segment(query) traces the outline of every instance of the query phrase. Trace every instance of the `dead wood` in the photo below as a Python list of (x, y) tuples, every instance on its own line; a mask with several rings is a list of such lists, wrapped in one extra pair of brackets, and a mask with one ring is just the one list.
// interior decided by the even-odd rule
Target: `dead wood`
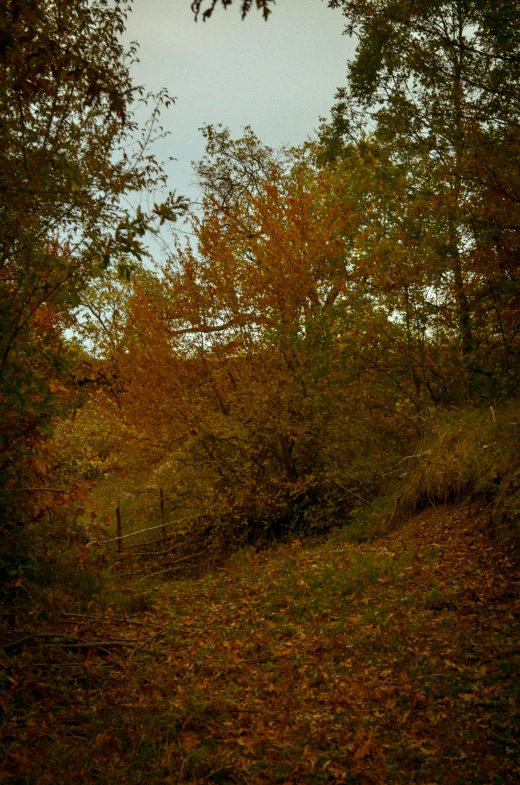
[(275, 660), (279, 659), (280, 655), (272, 655), (268, 656), (265, 656), (253, 658), (237, 660), (236, 663), (247, 663), (266, 662)]
[(70, 643), (63, 641), (53, 641), (50, 643), (58, 643), (62, 648), (75, 649), (87, 649), (100, 648), (104, 650), (111, 648), (136, 648), (137, 641), (129, 641), (110, 639), (86, 639), (76, 643)]
[(31, 641), (40, 641), (48, 645), (56, 645), (62, 648), (73, 649), (88, 649), (99, 648), (105, 650), (111, 648), (131, 648), (135, 649), (139, 642), (138, 640), (105, 638), (79, 639), (75, 636), (61, 636), (51, 633), (27, 631), (22, 637), (4, 643), (0, 643), (0, 647), (5, 651), (16, 648)]
[(178, 559), (173, 562), (166, 568), (162, 570), (154, 572), (145, 576), (140, 578), (138, 582), (141, 582), (149, 578), (164, 574), (174, 569), (176, 565), (181, 563), (198, 557), (205, 554), (204, 552), (200, 552), (195, 554)]
[(144, 622), (137, 621), (118, 617), (110, 617), (96, 616), (84, 614), (66, 612), (61, 610), (60, 612), (64, 617), (87, 619), (101, 622), (106, 621), (104, 622), (142, 626), (148, 633), (148, 629)]
[(3, 489), (0, 493), (23, 493), (27, 492), (31, 493), (40, 492), (47, 492), (52, 493), (65, 494), (69, 493), (74, 489), (63, 489), (48, 487), (38, 487), (36, 488), (15, 488)]
[(34, 639), (34, 635), (25, 635), (27, 636), (5, 643), (0, 643), (0, 647), (5, 651), (12, 648), (16, 648), (17, 646), (29, 641), (30, 640)]

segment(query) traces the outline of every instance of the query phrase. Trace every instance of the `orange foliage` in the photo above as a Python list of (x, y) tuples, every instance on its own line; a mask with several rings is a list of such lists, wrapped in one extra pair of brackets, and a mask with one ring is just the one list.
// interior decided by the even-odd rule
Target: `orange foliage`
[(372, 482), (375, 468), (367, 469), (370, 462), (384, 459), (385, 449), (361, 423), (368, 416), (396, 427), (391, 416), (368, 414), (367, 403), (376, 394), (361, 377), (354, 349), (363, 339), (357, 289), (350, 284), (346, 250), (349, 238), (362, 217), (335, 195), (331, 175), (297, 161), (289, 173), (273, 164), (270, 177), (231, 208), (209, 194), (202, 218), (193, 221), (199, 247), (180, 249), (157, 278), (138, 281), (129, 308), (127, 337), (117, 360), (122, 379), (121, 414), (140, 446), (141, 459), (151, 465), (169, 460), (168, 475), (175, 488), (221, 516), (247, 522), (248, 532), (283, 531), (292, 523), (302, 524), (319, 515), (329, 519), (361, 497), (362, 486)]

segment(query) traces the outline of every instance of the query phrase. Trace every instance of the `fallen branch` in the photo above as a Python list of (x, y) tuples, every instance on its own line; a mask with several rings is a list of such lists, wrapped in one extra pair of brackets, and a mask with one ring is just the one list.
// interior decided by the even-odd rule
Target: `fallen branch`
[(92, 620), (97, 621), (116, 622), (114, 623), (133, 625), (138, 626), (142, 626), (148, 633), (148, 629), (144, 622), (137, 621), (115, 617), (98, 617), (91, 615), (82, 614), (76, 613), (70, 613), (60, 610), (61, 615), (72, 618), (79, 618)]
[(166, 627), (157, 632), (148, 636), (148, 639), (141, 645), (136, 647), (134, 651), (136, 652), (143, 651), (151, 651), (146, 648), (152, 641), (156, 640), (169, 631)]
[[(129, 554), (128, 551), (135, 548), (145, 547), (159, 543), (165, 543), (163, 536), (154, 540), (125, 545), (125, 550), (120, 558), (122, 559), (129, 555), (138, 555), (136, 554)], [(189, 533), (189, 541), (192, 543), (204, 538), (203, 532), (197, 532), (196, 530)], [(175, 535), (174, 533), (166, 536), (166, 542), (171, 542)]]
[(59, 636), (53, 633), (27, 632), (23, 637), (6, 643), (0, 646), (4, 651), (18, 646), (32, 640), (40, 640), (48, 645), (57, 645), (63, 648), (75, 649), (96, 648), (118, 648), (122, 647), (131, 648), (135, 648), (139, 642), (138, 640), (118, 639), (86, 639), (80, 640), (74, 636)]
[(58, 642), (58, 644), (64, 648), (73, 649), (89, 649), (100, 648), (104, 650), (110, 648), (130, 648), (135, 649), (136, 647), (137, 641), (133, 641), (109, 639), (106, 640), (102, 639), (90, 639), (75, 643)]
[(27, 641), (34, 639), (35, 635), (28, 635), (19, 639), (4, 644), (0, 643), (0, 647), (5, 651), (11, 648), (15, 648), (19, 645)]
[(70, 492), (75, 489), (60, 489), (48, 487), (40, 487), (36, 488), (16, 488), (2, 489), (0, 492), (3, 493), (17, 493), (28, 492), (32, 493), (37, 492), (46, 492), (53, 493), (66, 494)]
[(26, 630), (13, 630), (12, 633), (15, 634), (22, 635), (22, 637), (3, 643), (0, 642), (0, 648), (4, 649), (13, 648), (21, 644), (34, 639), (55, 639), (59, 640), (59, 636), (54, 633), (35, 632)]
[[(151, 541), (136, 543), (128, 545), (125, 546), (125, 550), (128, 551), (133, 548), (137, 548), (164, 542), (164, 540), (162, 537)], [(169, 537), (167, 537), (168, 541)]]
[[(171, 547), (161, 551), (148, 551), (136, 552), (129, 554), (124, 554), (116, 559), (114, 559), (112, 563), (116, 563), (123, 560), (129, 556), (134, 557), (151, 556), (158, 557), (167, 555), (179, 549), (182, 545), (182, 543), (177, 543)], [(140, 545), (146, 545), (149, 543), (143, 543)], [(190, 541), (190, 544), (193, 545), (194, 543)]]
[(171, 563), (168, 568), (155, 572), (140, 578), (138, 582), (142, 582), (143, 580), (163, 574), (168, 572), (172, 569), (178, 564), (189, 560), (195, 558), (204, 554), (204, 552), (200, 552), (195, 554), (181, 558)]

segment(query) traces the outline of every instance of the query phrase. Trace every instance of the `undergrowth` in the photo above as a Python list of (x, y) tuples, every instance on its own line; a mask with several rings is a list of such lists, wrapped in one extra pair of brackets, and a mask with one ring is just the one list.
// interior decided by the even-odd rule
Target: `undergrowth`
[(438, 416), (412, 454), (402, 457), (380, 495), (356, 511), (350, 528), (353, 539), (370, 539), (396, 528), (417, 512), (432, 506), (480, 500), (486, 505), (489, 529), (495, 535), (519, 548), (520, 542), (520, 403), (514, 401), (500, 406), (471, 411), (454, 411)]
[(119, 578), (104, 550), (91, 551), (82, 525), (58, 513), (32, 526), (30, 545), (21, 538), (10, 563), (0, 638), (1, 784), (42, 785), (49, 783), (191, 783), (313, 785), (344, 782), (356, 785), (510, 784), (520, 780), (520, 751), (515, 730), (518, 720), (519, 576), (513, 550), (504, 547), (519, 540), (519, 408), (514, 404), (478, 412), (451, 413), (438, 420), (414, 453), (404, 457), (390, 476), (386, 492), (361, 507), (349, 522), (313, 539), (293, 537), (270, 548), (230, 548), (219, 564), (185, 561), (186, 574), (175, 579)]
[(369, 545), (351, 544), (344, 529), (321, 543), (293, 542), (260, 552), (250, 549), (235, 554), (220, 571), (144, 587), (155, 594), (147, 608), (131, 615), (114, 605), (59, 617), (62, 640), (111, 635), (134, 642), (129, 650), (75, 650), (48, 639), (34, 639), (0, 653), (3, 668), (0, 782), (33, 785), (49, 783), (150, 783), (247, 785), (317, 785), (321, 783), (455, 785), (510, 784), (519, 780), (518, 712), (519, 574), (509, 556), (496, 551), (483, 529), (484, 517), (479, 509), (453, 508), (423, 513), (392, 538)]

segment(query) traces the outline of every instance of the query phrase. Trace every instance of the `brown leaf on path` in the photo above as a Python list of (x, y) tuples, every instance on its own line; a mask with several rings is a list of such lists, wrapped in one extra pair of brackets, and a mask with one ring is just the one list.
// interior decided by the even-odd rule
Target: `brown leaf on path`
[(184, 733), (179, 736), (180, 742), (183, 748), (189, 751), (201, 745), (201, 741), (197, 735), (188, 733)]
[(376, 746), (371, 736), (369, 736), (364, 743), (359, 746), (354, 753), (353, 757), (355, 761), (360, 761), (367, 757), (371, 755), (373, 748)]

